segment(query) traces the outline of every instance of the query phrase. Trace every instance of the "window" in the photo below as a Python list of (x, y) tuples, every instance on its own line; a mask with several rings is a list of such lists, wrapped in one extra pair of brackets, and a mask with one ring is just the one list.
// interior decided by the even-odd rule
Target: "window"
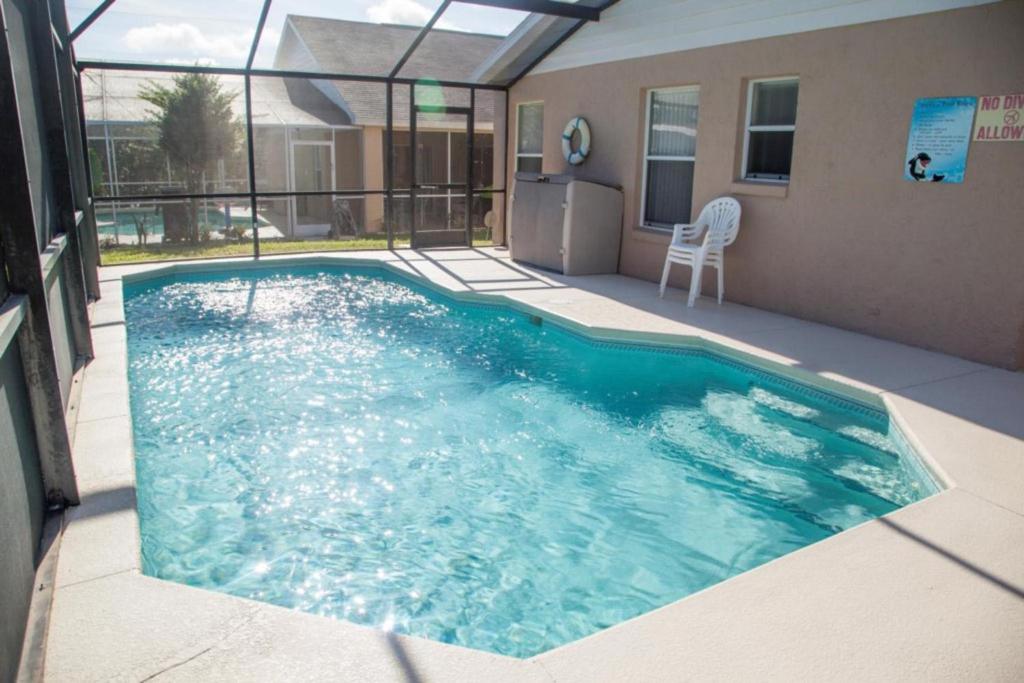
[(517, 129), (516, 170), (520, 171), (541, 173), (542, 169), (543, 153), (543, 112), (544, 106), (542, 102), (520, 104), (517, 108)]
[(747, 97), (747, 113), (745, 129), (743, 164), (743, 178), (752, 180), (789, 182), (797, 107), (798, 81), (795, 77), (750, 81)]
[(657, 228), (670, 228), (676, 223), (686, 223), (690, 221), (692, 198), (699, 102), (699, 90), (695, 87), (650, 90), (647, 98), (646, 131), (643, 188), (644, 196), (641, 220), (643, 226)]

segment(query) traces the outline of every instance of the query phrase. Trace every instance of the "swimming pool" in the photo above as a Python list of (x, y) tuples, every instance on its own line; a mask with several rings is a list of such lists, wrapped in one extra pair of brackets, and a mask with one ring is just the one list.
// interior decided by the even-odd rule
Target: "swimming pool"
[[(97, 231), (100, 237), (108, 237), (117, 236), (133, 238), (137, 237), (136, 218), (144, 219), (148, 237), (163, 238), (163, 215), (159, 208), (151, 207), (149, 208), (123, 208), (116, 211), (97, 212), (96, 217), (98, 225)], [(222, 229), (227, 222), (223, 209), (201, 209), (198, 215), (200, 223), (216, 229)], [(249, 227), (251, 222), (245, 210), (236, 210), (231, 217), (231, 225)], [(270, 225), (269, 221), (259, 216), (259, 223), (261, 227)]]
[(703, 352), (600, 343), (507, 308), (460, 304), (380, 269), (292, 269), (192, 275), (125, 285), (131, 389), (144, 569), (150, 575), (400, 632), (519, 657), (530, 656), (653, 609), (934, 492), (935, 486), (881, 413)]

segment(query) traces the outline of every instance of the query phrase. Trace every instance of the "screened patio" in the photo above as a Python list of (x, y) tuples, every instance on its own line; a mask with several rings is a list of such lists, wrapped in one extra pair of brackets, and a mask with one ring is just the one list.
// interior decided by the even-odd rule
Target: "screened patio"
[[(464, 0), (315, 2), (308, 0), (233, 0), (213, 6), (193, 0), (158, 6), (144, 0), (108, 0), (101, 3), (72, 1), (67, 6), (80, 82), (81, 112), (101, 256), (106, 263), (174, 257), (231, 256), (264, 252), (498, 244), (504, 240), (508, 88), (559, 43), (609, 5), (610, 1)], [(178, 115), (157, 104), (159, 97), (197, 97), (200, 91), (222, 104), (222, 113)]]

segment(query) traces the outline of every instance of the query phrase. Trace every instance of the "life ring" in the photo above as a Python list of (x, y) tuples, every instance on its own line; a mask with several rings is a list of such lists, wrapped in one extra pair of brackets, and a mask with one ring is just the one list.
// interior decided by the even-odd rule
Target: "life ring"
[[(564, 158), (569, 164), (574, 166), (581, 165), (586, 159), (590, 152), (591, 140), (591, 133), (587, 121), (582, 117), (575, 117), (569, 121), (562, 134), (562, 149)], [(575, 132), (579, 132), (579, 148), (573, 151), (572, 142)]]

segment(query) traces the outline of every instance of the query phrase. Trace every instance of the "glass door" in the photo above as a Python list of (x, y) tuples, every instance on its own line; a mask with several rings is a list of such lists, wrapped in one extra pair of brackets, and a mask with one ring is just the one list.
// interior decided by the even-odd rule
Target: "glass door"
[(414, 106), (415, 116), (410, 127), (411, 139), (410, 158), (412, 182), (411, 191), (411, 240), (413, 248), (456, 246), (472, 246), (472, 236), (468, 211), (471, 206), (472, 187), (464, 143), (453, 155), (453, 137), (465, 141), (473, 125), (471, 108), (458, 107)]
[[(291, 163), (292, 187), (295, 192), (328, 192), (334, 189), (334, 150), (332, 141), (292, 140), (291, 145)], [(332, 196), (326, 195), (300, 195), (293, 197), (293, 232), (295, 237), (304, 238), (324, 237), (329, 233), (331, 225)]]

